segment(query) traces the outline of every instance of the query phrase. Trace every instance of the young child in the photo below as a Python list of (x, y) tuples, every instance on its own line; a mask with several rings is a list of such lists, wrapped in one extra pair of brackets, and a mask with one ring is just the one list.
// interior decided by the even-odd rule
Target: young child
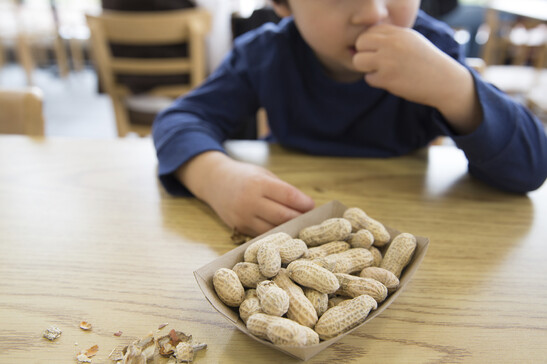
[(389, 157), (402, 155), (428, 145), (438, 135), (450, 136), (465, 153), (469, 162), (469, 173), (496, 188), (522, 193), (536, 189), (543, 184), (547, 174), (547, 137), (541, 124), (530, 112), (484, 81), (464, 64), (464, 59), (447, 26), (419, 11), (420, 0), (276, 0), (273, 5), (277, 13), (286, 18), (278, 25), (266, 25), (239, 38), (223, 63), (202, 86), (177, 101), (156, 119), (153, 135), (159, 161), (160, 180), (171, 194), (192, 194), (209, 204), (225, 223), (249, 235), (257, 235), (314, 207), (311, 198), (263, 168), (233, 160), (224, 153), (221, 143), (230, 137), (250, 115), (254, 115), (259, 107), (265, 107), (273, 139), (284, 146), (318, 155), (369, 157)]

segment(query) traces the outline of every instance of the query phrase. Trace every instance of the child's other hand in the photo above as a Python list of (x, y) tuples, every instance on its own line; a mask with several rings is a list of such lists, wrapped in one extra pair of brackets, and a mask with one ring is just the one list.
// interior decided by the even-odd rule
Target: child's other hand
[(463, 134), (469, 133), (476, 129), (482, 120), (482, 111), (475, 91), (473, 79), (470, 72), (462, 65), (439, 49), (419, 33), (411, 29), (385, 24), (380, 24), (370, 28), (359, 36), (356, 42), (356, 53), (353, 58), (353, 63), (357, 70), (365, 73), (365, 80), (369, 85), (386, 90), (395, 95), (410, 101), (437, 108), (444, 116), (456, 132)]
[[(185, 180), (186, 185), (201, 199), (208, 203), (223, 221), (229, 226), (247, 235), (256, 236), (269, 230), (278, 225), (314, 208), (314, 201), (295, 187), (283, 181), (266, 169), (256, 165), (236, 161), (219, 152), (208, 152), (196, 158), (198, 162), (209, 159), (202, 166), (208, 170), (198, 171), (190, 178), (199, 176), (202, 171), (207, 174), (199, 180), (197, 188), (192, 189), (192, 181)], [(187, 172), (192, 173), (192, 169)]]
[(259, 166), (232, 160), (229, 164), (223, 166), (216, 172), (219, 178), (207, 201), (225, 223), (241, 232), (251, 236), (255, 236), (265, 232), (313, 208), (314, 204), (312, 199), (293, 186), (281, 180), (269, 171)]

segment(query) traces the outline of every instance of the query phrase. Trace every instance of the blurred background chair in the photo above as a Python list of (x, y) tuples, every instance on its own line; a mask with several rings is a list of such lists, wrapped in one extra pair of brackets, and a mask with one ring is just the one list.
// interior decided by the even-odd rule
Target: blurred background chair
[(42, 93), (40, 89), (36, 87), (29, 87), (21, 89), (0, 89), (0, 134), (21, 134), (33, 136), (44, 136), (44, 119), (42, 109)]
[(530, 106), (529, 96), (532, 90), (539, 88), (543, 90), (546, 86), (542, 84), (547, 78), (547, 24), (547, 1), (523, 1), (519, 3), (510, 3), (506, 1), (491, 1), (491, 8), (487, 9), (485, 16), (485, 22), (482, 30), (486, 35), (487, 39), (482, 50), (482, 57), (486, 65), (483, 75), (486, 80), (523, 103)]
[(530, 109), (543, 120), (547, 129), (547, 73), (543, 72), (540, 76), (540, 80), (538, 80), (537, 85), (532, 88), (527, 94), (526, 101)]
[[(153, 117), (172, 102), (175, 98), (185, 94), (205, 80), (206, 72), (205, 37), (211, 28), (211, 16), (206, 10), (199, 8), (190, 9), (152, 12), (136, 12), (104, 11), (99, 15), (86, 15), (91, 35), (92, 55), (102, 86), (111, 98), (116, 120), (118, 134), (121, 138), (131, 132), (144, 136), (150, 134)], [(187, 52), (175, 56), (158, 58), (137, 57), (129, 55), (113, 54), (111, 46), (145, 46), (149, 47), (174, 45), (182, 43), (187, 44)], [(149, 87), (138, 87), (133, 89), (120, 81), (127, 74), (145, 79), (151, 76), (155, 83)], [(131, 120), (130, 116), (132, 112), (139, 112), (151, 117), (138, 120)], [(165, 85), (157, 81), (160, 76), (165, 76)], [(178, 83), (173, 83), (173, 75), (183, 76), (175, 79)]]
[(0, 5), (0, 41), (4, 47), (14, 48), (16, 59), (25, 71), (28, 85), (33, 85), (33, 72), (37, 65), (43, 63), (50, 56), (47, 52), (51, 51), (57, 67), (57, 73), (62, 77), (66, 77), (69, 71), (68, 56), (62, 40), (59, 35), (58, 29), (59, 25), (54, 8), (54, 2), (46, 1), (26, 1), (4, 0)]
[(57, 26), (58, 35), (64, 47), (68, 49), (69, 58), (71, 69), (78, 72), (84, 70), (86, 62), (89, 58), (89, 47), (90, 35), (85, 16), (86, 13), (100, 13), (100, 7), (98, 3), (93, 0), (77, 1), (49, 0), (53, 11)]

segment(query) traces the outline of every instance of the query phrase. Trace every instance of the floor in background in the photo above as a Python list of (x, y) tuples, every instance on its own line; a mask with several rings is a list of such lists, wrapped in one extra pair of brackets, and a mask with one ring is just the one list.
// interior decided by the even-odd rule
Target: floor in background
[[(36, 69), (33, 74), (34, 84), (42, 90), (44, 95), (45, 136), (52, 136), (86, 138), (117, 138), (114, 115), (110, 100), (107, 95), (97, 93), (97, 78), (93, 69), (88, 68), (79, 72), (72, 71), (67, 78), (60, 78), (56, 73), (54, 68)], [(11, 64), (0, 68), (0, 87), (26, 87), (26, 78), (22, 68)]]

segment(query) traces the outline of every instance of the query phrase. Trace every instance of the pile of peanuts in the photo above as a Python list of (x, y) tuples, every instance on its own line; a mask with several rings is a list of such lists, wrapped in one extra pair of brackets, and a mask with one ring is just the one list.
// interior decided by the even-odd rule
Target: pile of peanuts
[[(301, 230), (296, 239), (282, 232), (269, 235), (251, 244), (244, 253), (244, 261), (236, 264), (232, 269), (220, 268), (214, 273), (213, 284), (217, 295), (227, 306), (239, 308), (240, 317), (253, 335), (277, 345), (296, 346), (305, 346), (317, 344), (322, 340), (327, 340), (348, 331), (362, 323), (368, 315), (374, 309), (398, 288), (401, 272), (410, 261), (416, 248), (416, 238), (408, 233), (402, 233), (392, 238), (382, 223), (370, 217), (360, 208), (353, 207), (346, 210), (341, 218), (330, 218), (317, 225), (310, 226)], [(380, 248), (385, 250), (383, 257)]]

